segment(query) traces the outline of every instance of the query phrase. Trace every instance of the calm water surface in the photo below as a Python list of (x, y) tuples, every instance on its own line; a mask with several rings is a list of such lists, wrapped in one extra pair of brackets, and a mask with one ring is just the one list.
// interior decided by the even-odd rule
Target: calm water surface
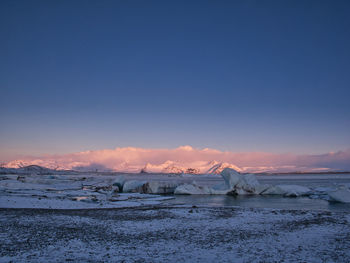
[[(302, 210), (317, 210), (340, 211), (350, 211), (350, 204), (333, 203), (319, 199), (311, 199), (307, 197), (290, 198), (286, 198), (275, 196), (218, 196), (187, 196), (176, 196), (174, 200), (168, 202), (172, 204), (177, 204), (194, 205), (220, 207), (221, 206), (235, 206), (251, 208), (289, 209)], [(350, 186), (350, 174), (291, 174), (283, 175), (261, 175), (256, 177), (260, 183), (273, 185), (284, 184), (302, 185), (315, 189), (319, 187), (324, 187), (336, 189), (340, 185), (345, 185)], [(208, 185), (208, 181), (203, 179), (197, 179), (198, 184), (204, 183), (203, 184)], [(217, 178), (217, 182), (222, 182), (222, 178)], [(215, 181), (211, 177), (209, 181)]]

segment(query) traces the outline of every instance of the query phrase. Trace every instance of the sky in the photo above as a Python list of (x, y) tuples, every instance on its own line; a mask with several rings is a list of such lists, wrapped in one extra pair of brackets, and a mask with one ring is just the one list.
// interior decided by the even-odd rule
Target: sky
[(114, 149), (118, 147), (135, 147), (147, 149), (175, 149), (182, 145), (190, 145), (196, 149), (210, 148), (225, 152), (262, 152), (275, 154), (318, 155), (331, 152), (346, 151), (350, 148), (350, 15), (350, 1), (344, 1), (123, 1), (32, 1), (2, 0), (0, 7), (0, 161), (8, 161), (25, 156), (59, 155), (92, 150)]

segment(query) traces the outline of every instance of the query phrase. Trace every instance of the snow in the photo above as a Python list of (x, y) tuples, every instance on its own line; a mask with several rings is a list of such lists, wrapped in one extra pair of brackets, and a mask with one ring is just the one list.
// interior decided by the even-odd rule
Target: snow
[(235, 165), (228, 163), (224, 162), (219, 163), (215, 161), (214, 161), (209, 164), (213, 165), (208, 169), (206, 173), (209, 174), (219, 174), (226, 168), (230, 168), (237, 171), (241, 171), (241, 169)]
[[(216, 176), (182, 175), (159, 174), (131, 175), (79, 174), (37, 175), (33, 174), (21, 175), (0, 175), (0, 262), (155, 262), (350, 262), (350, 224), (349, 205), (324, 201), (326, 197), (344, 201), (349, 192), (348, 183), (339, 177), (336, 182), (327, 179), (328, 185), (310, 187), (286, 184), (278, 178), (274, 186), (263, 179), (261, 185), (253, 175), (246, 175), (233, 171), (228, 171), (227, 181)], [(198, 193), (194, 196), (184, 196), (149, 194), (144, 193), (171, 191), (178, 185), (177, 190), (183, 193)], [(308, 192), (309, 189), (319, 200), (314, 200), (307, 197), (291, 198), (283, 198), (286, 192), (300, 195)], [(127, 184), (137, 188), (143, 193), (119, 193), (119, 186)], [(276, 186), (284, 194), (275, 196), (263, 196), (258, 194)], [(237, 194), (244, 194), (254, 190), (255, 196), (224, 196), (233, 189)], [(257, 206), (239, 205), (240, 201), (249, 199), (253, 202), (261, 202)], [(221, 199), (219, 207), (209, 206), (208, 198)], [(304, 199), (324, 206), (305, 207)], [(292, 210), (285, 209), (287, 203), (301, 203)], [(273, 205), (274, 200), (288, 200), (280, 202), (279, 208)], [(204, 198), (204, 202), (193, 203), (195, 198)], [(326, 209), (328, 207), (342, 207), (337, 210)], [(224, 199), (238, 200), (233, 204)], [(270, 207), (262, 205), (269, 202)], [(183, 202), (187, 197), (191, 201)]]
[[(196, 175), (184, 174), (180, 175), (168, 174), (126, 174), (122, 175), (90, 173), (77, 174), (73, 173), (63, 174), (22, 174), (0, 175), (0, 208), (65, 208), (69, 209), (94, 208), (107, 208), (131, 206), (136, 206), (142, 204), (161, 204), (162, 202), (157, 196), (139, 195), (136, 199), (134, 195), (125, 196), (126, 192), (131, 192), (157, 194), (185, 194), (208, 195), (224, 195), (228, 194), (247, 195), (260, 195), (277, 194), (283, 196), (307, 196), (312, 199), (320, 199), (329, 201), (348, 202), (345, 194), (348, 194), (349, 181), (346, 176), (344, 180), (338, 176), (334, 184), (329, 183), (325, 186), (308, 187), (300, 185), (279, 184), (271, 186), (272, 178), (269, 184), (260, 184), (256, 176), (249, 174), (241, 174), (231, 169), (227, 169), (222, 172), (223, 179), (219, 177), (210, 175)], [(331, 176), (326, 176), (328, 182), (332, 182)], [(278, 176), (274, 182), (282, 182)], [(124, 186), (123, 194), (118, 186)], [(289, 174), (286, 178), (292, 178)], [(327, 181), (325, 179), (318, 182)]]
[[(84, 209), (107, 208), (133, 207), (143, 205), (156, 205), (170, 198), (157, 195), (151, 195), (136, 193), (119, 193), (119, 188), (116, 184), (121, 183), (124, 179), (121, 177), (116, 178), (95, 176), (81, 177), (68, 176), (34, 175), (27, 175), (23, 177), (17, 176), (1, 176), (0, 185), (0, 208), (34, 208), (57, 209)], [(130, 185), (126, 187), (128, 191), (145, 184), (145, 181), (139, 181), (131, 180), (126, 182)]]
[(0, 211), (0, 262), (133, 262), (350, 262), (350, 239), (349, 214), (340, 212), (302, 211), (230, 208), (182, 207), (163, 207), (146, 209), (141, 207), (107, 210), (5, 210)]

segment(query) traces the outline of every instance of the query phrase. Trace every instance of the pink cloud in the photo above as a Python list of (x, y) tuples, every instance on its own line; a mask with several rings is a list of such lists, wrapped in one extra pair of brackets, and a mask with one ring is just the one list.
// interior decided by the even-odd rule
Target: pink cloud
[(350, 170), (350, 150), (336, 152), (317, 155), (308, 155), (278, 154), (259, 152), (250, 152), (242, 153), (222, 151), (207, 148), (203, 149), (192, 148), (191, 146), (183, 146), (173, 149), (150, 149), (129, 147), (91, 151), (79, 152), (70, 154), (56, 155), (48, 155), (37, 158), (27, 158), (8, 163), (7, 167), (15, 167), (22, 163), (23, 165), (34, 164), (49, 167), (58, 167), (64, 169), (94, 169), (133, 172), (139, 172), (147, 163), (149, 171), (162, 172), (166, 168), (193, 168), (203, 173), (209, 170), (214, 163), (221, 162), (228, 163), (239, 167), (241, 171), (253, 172), (272, 171), (306, 171), (329, 170)]

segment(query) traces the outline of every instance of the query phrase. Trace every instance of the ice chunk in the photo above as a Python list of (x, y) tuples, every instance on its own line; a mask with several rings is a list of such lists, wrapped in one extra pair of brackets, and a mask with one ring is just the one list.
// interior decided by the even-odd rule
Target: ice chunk
[(146, 181), (130, 180), (131, 181), (126, 181), (123, 186), (123, 192), (143, 193), (144, 191), (144, 187), (147, 182)]
[(255, 193), (255, 189), (260, 185), (255, 176), (256, 175), (250, 174), (246, 174), (244, 175), (240, 175), (239, 181), (238, 182), (236, 186), (237, 189), (241, 189), (249, 193)]
[(181, 195), (207, 195), (211, 192), (209, 188), (205, 186), (199, 186), (195, 184), (182, 184), (184, 185), (180, 185), (175, 189), (174, 194)]
[(334, 191), (328, 193), (328, 194), (331, 199), (331, 201), (339, 202), (344, 203), (350, 203), (350, 191), (346, 187), (342, 187)]
[(102, 182), (95, 184), (91, 187), (96, 191), (100, 191), (105, 192), (112, 191), (113, 186), (111, 184), (103, 182)]
[(303, 196), (307, 195), (311, 193), (311, 191), (308, 187), (296, 185), (277, 185), (269, 188), (265, 191), (262, 192), (263, 195), (282, 195), (288, 197), (294, 197)]
[(265, 184), (259, 184), (259, 185), (255, 187), (255, 194), (261, 195), (259, 194), (261, 194), (265, 191), (271, 187), (271, 185)]
[(233, 169), (229, 168), (225, 168), (221, 173), (221, 175), (223, 178), (227, 186), (232, 189), (239, 181), (240, 179), (240, 174), (236, 171)]
[(153, 182), (148, 182), (144, 187), (144, 193), (153, 194), (173, 194), (175, 190), (175, 189), (178, 185), (178, 183), (172, 182), (163, 182), (151, 181)]
[(255, 175), (251, 174), (241, 174), (233, 169), (229, 168), (225, 168), (221, 174), (229, 191), (227, 192), (228, 194), (237, 195), (256, 194), (260, 194), (262, 191), (260, 184), (256, 178)]
[(114, 185), (112, 186), (118, 186), (119, 190), (122, 191), (123, 189), (124, 183), (125, 185), (126, 180), (124, 176), (117, 176), (114, 180), (112, 184)]
[(227, 185), (225, 181), (224, 183), (222, 183), (215, 185), (214, 186), (210, 188), (210, 193), (214, 195), (225, 195), (229, 193), (231, 191), (232, 191)]

